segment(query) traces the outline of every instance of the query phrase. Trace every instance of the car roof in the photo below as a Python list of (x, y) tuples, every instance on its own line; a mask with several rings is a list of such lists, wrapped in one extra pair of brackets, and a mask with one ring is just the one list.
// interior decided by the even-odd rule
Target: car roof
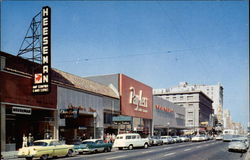
[(98, 140), (103, 140), (101, 139), (87, 139), (82, 142), (84, 142), (89, 141), (94, 142)]
[(132, 135), (140, 135), (137, 133), (127, 133), (123, 134), (118, 134), (117, 136)]
[(53, 141), (60, 141), (57, 139), (46, 139), (42, 140), (37, 140), (33, 142), (44, 142), (49, 143)]

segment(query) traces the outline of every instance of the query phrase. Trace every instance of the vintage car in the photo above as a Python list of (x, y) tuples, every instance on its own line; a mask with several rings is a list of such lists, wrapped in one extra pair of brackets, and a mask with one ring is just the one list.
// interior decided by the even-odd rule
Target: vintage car
[(164, 142), (163, 141), (161, 137), (157, 136), (152, 136), (149, 138), (149, 142), (150, 146), (157, 145), (163, 145)]
[(200, 135), (195, 135), (197, 136), (192, 137), (191, 141), (194, 142), (198, 142), (205, 141), (205, 138), (204, 137)]
[(239, 139), (234, 138), (236, 139), (231, 139), (233, 140), (229, 143), (228, 148), (228, 150), (229, 152), (234, 151), (247, 152), (248, 148), (248, 141), (246, 144), (246, 141), (242, 139), (237, 138)]
[(80, 144), (76, 144), (74, 147), (74, 148), (78, 153), (82, 154), (84, 152), (110, 152), (112, 148), (112, 143), (104, 143), (104, 141), (100, 139), (87, 139), (89, 140), (85, 140)]
[(149, 144), (149, 139), (147, 138), (141, 138), (141, 136), (137, 133), (128, 133), (126, 134), (121, 134), (117, 135), (116, 139), (115, 140), (113, 146), (115, 148), (119, 148), (117, 149), (122, 150), (124, 148), (129, 148), (127, 149), (131, 150), (136, 147), (141, 147), (148, 148)]
[(31, 160), (34, 158), (40, 158), (41, 160), (45, 160), (51, 157), (68, 156), (72, 156), (76, 153), (75, 152), (73, 148), (75, 146), (71, 145), (68, 145), (60, 143), (58, 140), (53, 139), (50, 139), (46, 140), (40, 140), (34, 141), (33, 145), (28, 147), (24, 147), (18, 150), (18, 158), (26, 158), (26, 160)]

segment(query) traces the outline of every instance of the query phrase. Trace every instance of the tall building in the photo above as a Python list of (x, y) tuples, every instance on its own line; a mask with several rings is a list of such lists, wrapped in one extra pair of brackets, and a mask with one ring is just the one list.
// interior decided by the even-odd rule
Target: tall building
[(158, 96), (163, 98), (173, 103), (183, 107), (185, 108), (185, 126), (191, 129), (191, 128), (195, 129), (199, 128), (202, 124), (209, 124), (210, 118), (213, 113), (212, 104), (213, 101), (201, 91), (175, 91), (167, 92), (164, 90), (160, 91), (156, 89), (155, 91), (154, 89), (154, 96)]
[(205, 94), (211, 99), (213, 100), (213, 104), (212, 105), (214, 110), (214, 114), (215, 114), (218, 120), (218, 124), (219, 123), (223, 124), (223, 88), (221, 84), (219, 83), (216, 85), (200, 85), (194, 84), (196, 85), (191, 85), (186, 82), (180, 82), (178, 86), (166, 89), (155, 89), (154, 91), (157, 95), (157, 93), (166, 92), (170, 93), (172, 92), (191, 91), (201, 91)]
[(232, 127), (232, 120), (230, 112), (228, 109), (224, 109), (223, 112), (223, 117), (224, 125), (224, 129), (231, 129)]

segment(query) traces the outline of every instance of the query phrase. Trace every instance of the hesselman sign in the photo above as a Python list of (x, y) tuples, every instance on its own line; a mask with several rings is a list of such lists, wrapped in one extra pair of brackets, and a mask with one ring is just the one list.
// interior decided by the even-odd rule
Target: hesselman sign
[(35, 93), (49, 93), (51, 89), (50, 90), (51, 80), (50, 74), (51, 70), (51, 11), (50, 7), (46, 6), (42, 8), (42, 73), (35, 73), (34, 78), (34, 82), (32, 92)]

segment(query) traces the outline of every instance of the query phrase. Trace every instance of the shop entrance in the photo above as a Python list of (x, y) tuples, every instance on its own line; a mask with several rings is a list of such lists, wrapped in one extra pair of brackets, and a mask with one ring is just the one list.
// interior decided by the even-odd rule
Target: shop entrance
[(33, 136), (34, 140), (44, 139), (45, 138), (49, 138), (53, 136), (53, 128), (54, 124), (53, 111), (37, 109), (32, 109), (32, 111), (31, 115), (20, 114), (12, 113), (12, 107), (6, 107), (6, 145), (9, 151), (10, 150), (16, 150), (22, 147), (23, 137), (24, 134), (26, 137), (30, 134), (29, 133)]
[(93, 115), (85, 115), (81, 114), (76, 118), (66, 118), (65, 121), (65, 126), (59, 128), (59, 135), (60, 139), (65, 141), (68, 144), (72, 144), (76, 141), (78, 140), (82, 140), (87, 139), (94, 138), (94, 120)]

